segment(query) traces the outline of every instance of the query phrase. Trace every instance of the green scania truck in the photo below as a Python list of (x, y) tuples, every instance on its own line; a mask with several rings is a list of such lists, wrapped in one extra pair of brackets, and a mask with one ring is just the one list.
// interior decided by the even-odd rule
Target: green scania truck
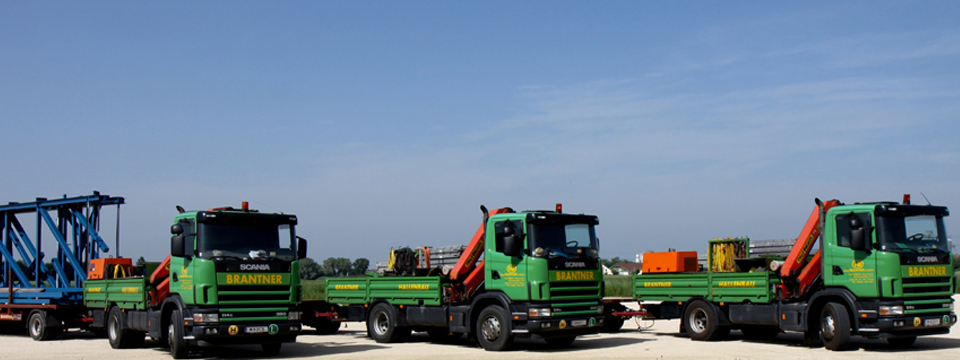
[[(366, 321), (369, 335), (378, 342), (398, 342), (414, 331), (426, 331), (432, 338), (443, 339), (466, 333), (476, 338), (484, 349), (494, 351), (508, 349), (517, 336), (539, 336), (551, 344), (568, 345), (579, 335), (597, 333), (603, 324), (604, 317), (601, 299), (603, 287), (598, 251), (599, 246), (594, 227), (599, 224), (596, 216), (561, 213), (559, 206), (556, 211), (537, 211), (515, 212), (509, 208), (498, 209), (488, 213), (483, 206), (484, 221), (454, 267), (445, 275), (438, 269), (419, 269), (428, 273), (404, 276), (328, 279), (325, 286), (327, 303), (337, 305), (334, 309), (344, 321)], [(306, 303), (306, 308), (329, 309), (327, 305)]]
[[(747, 337), (772, 337), (784, 331), (803, 332), (806, 344), (813, 345), (823, 343), (829, 350), (847, 349), (852, 335), (886, 339), (892, 346), (911, 346), (918, 336), (947, 333), (957, 319), (952, 298), (957, 284), (943, 218), (949, 215), (947, 207), (910, 204), (908, 194), (901, 203), (890, 202), (843, 204), (836, 200), (824, 202), (817, 200), (817, 205), (789, 255), (784, 259), (740, 258), (729, 264), (728, 272), (709, 265), (707, 271), (681, 272), (646, 272), (633, 278), (633, 295), (649, 313), (648, 317), (662, 319), (680, 318), (682, 327), (693, 340), (713, 340), (737, 328)], [(811, 255), (811, 248), (819, 237), (820, 248)]]
[(294, 342), (301, 329), (301, 293), (298, 260), (306, 256), (306, 242), (295, 235), (296, 216), (288, 214), (268, 214), (250, 210), (245, 201), (241, 209), (225, 208), (186, 212), (181, 208), (172, 225), (171, 253), (163, 263), (139, 271), (131, 265), (129, 259), (99, 259), (90, 265), (89, 278), (84, 284), (83, 299), (92, 319), (91, 328), (106, 332), (112, 347), (119, 348), (141, 345), (146, 335), (168, 346), (174, 358), (186, 357), (189, 347), (213, 344), (261, 344), (265, 353), (272, 354), (278, 353), (283, 342)]

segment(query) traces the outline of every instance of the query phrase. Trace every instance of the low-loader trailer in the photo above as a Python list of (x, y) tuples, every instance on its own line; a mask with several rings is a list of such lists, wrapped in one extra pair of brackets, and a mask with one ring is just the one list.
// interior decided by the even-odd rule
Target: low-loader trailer
[[(911, 346), (918, 336), (947, 333), (957, 321), (952, 297), (958, 286), (943, 220), (949, 213), (947, 207), (911, 204), (906, 194), (902, 203), (890, 202), (843, 204), (836, 200), (824, 202), (816, 200), (817, 205), (788, 256), (781, 260), (735, 258), (730, 251), (711, 252), (707, 271), (680, 265), (681, 271), (672, 270), (666, 265), (660, 270), (644, 265), (646, 272), (633, 278), (633, 296), (649, 313), (647, 318), (664, 319), (680, 318), (682, 327), (693, 340), (713, 340), (737, 328), (747, 337), (772, 337), (784, 331), (802, 332), (808, 345), (824, 344), (830, 350), (847, 349), (852, 335), (886, 339), (892, 346)], [(819, 250), (810, 250), (819, 237)]]
[(517, 336), (539, 336), (551, 344), (568, 345), (579, 335), (597, 333), (605, 320), (601, 299), (603, 284), (594, 227), (599, 224), (597, 216), (562, 213), (558, 203), (557, 211), (539, 211), (515, 212), (507, 207), (488, 212), (483, 206), (484, 221), (454, 267), (445, 276), (436, 268), (424, 276), (383, 276), (363, 278), (331, 278), (326, 281), (326, 302), (304, 302), (308, 312), (337, 313), (341, 320), (366, 321), (369, 335), (378, 342), (399, 342), (413, 331), (425, 331), (433, 338), (443, 339), (464, 333), (476, 338), (484, 349), (495, 351), (508, 349)]

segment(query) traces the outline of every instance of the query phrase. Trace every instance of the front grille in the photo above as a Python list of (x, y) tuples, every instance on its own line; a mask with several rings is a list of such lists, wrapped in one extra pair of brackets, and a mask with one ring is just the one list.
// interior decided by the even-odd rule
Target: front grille
[(947, 277), (920, 277), (916, 278), (903, 278), (904, 313), (908, 315), (938, 313), (948, 313), (952, 294), (952, 287), (951, 278)]
[(600, 283), (596, 281), (576, 281), (572, 282), (550, 282), (550, 297), (553, 299), (579, 299), (592, 298), (600, 296)]
[(262, 303), (269, 304), (290, 303), (290, 295), (291, 287), (288, 285), (240, 285), (236, 286), (224, 285), (218, 285), (218, 300), (221, 305)]

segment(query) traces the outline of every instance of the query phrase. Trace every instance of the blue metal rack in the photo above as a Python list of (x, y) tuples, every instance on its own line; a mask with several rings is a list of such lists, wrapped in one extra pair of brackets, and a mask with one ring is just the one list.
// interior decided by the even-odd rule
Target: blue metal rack
[[(102, 206), (117, 205), (117, 222), (119, 230), (119, 205), (124, 203), (124, 198), (107, 196), (94, 191), (93, 195), (49, 200), (45, 198), (38, 198), (33, 203), (11, 203), (0, 207), (0, 218), (2, 222), (2, 231), (0, 239), (0, 301), (9, 304), (37, 304), (68, 305), (81, 303), (82, 289), (90, 260), (100, 258), (102, 253), (109, 251), (109, 247), (100, 235), (99, 228)], [(55, 257), (45, 261), (45, 254), (41, 251), (44, 224), (52, 234), (57, 248)], [(36, 213), (36, 233), (30, 238), (18, 219), (17, 214)], [(17, 259), (26, 264), (26, 271), (20, 267)], [(50, 262), (53, 271), (48, 270), (45, 262)]]

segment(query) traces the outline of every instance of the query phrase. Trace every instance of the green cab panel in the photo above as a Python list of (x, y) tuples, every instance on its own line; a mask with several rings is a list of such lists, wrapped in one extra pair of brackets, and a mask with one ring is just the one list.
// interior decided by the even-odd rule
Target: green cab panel
[(370, 278), (327, 278), (325, 286), (326, 300), (331, 303), (346, 304), (368, 304), (377, 299), (383, 299), (394, 305), (417, 305), (440, 306), (443, 302), (441, 283), (442, 277), (372, 277)]

